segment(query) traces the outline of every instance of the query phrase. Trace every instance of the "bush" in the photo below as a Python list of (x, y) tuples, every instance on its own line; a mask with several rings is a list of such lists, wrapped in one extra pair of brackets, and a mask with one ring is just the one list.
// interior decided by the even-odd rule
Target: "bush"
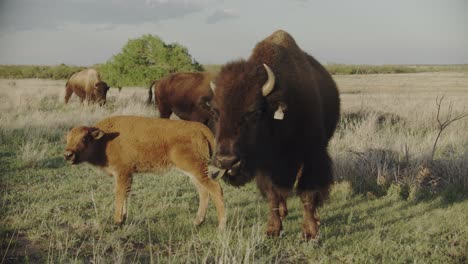
[(102, 77), (109, 85), (118, 87), (129, 86), (146, 86), (151, 81), (162, 77), (168, 74), (176, 72), (185, 72), (202, 71), (203, 67), (191, 57), (186, 48), (177, 43), (171, 44), (165, 44), (159, 37), (151, 35), (145, 35), (136, 39), (130, 39), (119, 54), (115, 55), (107, 62), (99, 67), (100, 72)]

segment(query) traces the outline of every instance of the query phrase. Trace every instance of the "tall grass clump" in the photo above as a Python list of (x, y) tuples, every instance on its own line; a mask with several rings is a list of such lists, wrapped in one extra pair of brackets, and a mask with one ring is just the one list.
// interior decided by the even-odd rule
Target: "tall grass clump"
[(41, 162), (45, 160), (48, 150), (48, 145), (40, 140), (31, 140), (33, 141), (28, 141), (19, 146), (19, 149), (17, 154), (18, 158), (22, 163), (26, 167), (35, 167), (40, 166)]

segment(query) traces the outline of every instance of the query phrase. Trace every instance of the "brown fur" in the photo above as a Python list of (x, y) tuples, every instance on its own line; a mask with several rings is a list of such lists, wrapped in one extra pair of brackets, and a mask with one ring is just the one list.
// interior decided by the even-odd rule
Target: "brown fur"
[(72, 75), (69, 79), (66, 84), (65, 104), (67, 104), (72, 94), (75, 93), (79, 97), (81, 102), (85, 100), (89, 103), (97, 102), (101, 105), (105, 104), (106, 100), (106, 95), (109, 88), (107, 84), (101, 80), (98, 72), (94, 69), (86, 69)]
[[(219, 167), (228, 171), (223, 178), (232, 185), (241, 186), (254, 179), (261, 193), (268, 199), (271, 211), (267, 227), (267, 235), (279, 235), (282, 229), (282, 220), (287, 214), (286, 198), (295, 185), (304, 207), (303, 236), (308, 239), (316, 237), (318, 230), (317, 208), (327, 196), (333, 180), (330, 158), (327, 151), (328, 142), (334, 133), (339, 116), (340, 103), (338, 90), (331, 76), (320, 63), (301, 49), (287, 32), (278, 30), (257, 44), (248, 60), (234, 61), (223, 66), (215, 81), (216, 85), (212, 105), (216, 120), (216, 134), (217, 148), (213, 162)], [(269, 65), (276, 78), (272, 92), (265, 96), (262, 93), (262, 87), (268, 79), (267, 72), (263, 64)], [(272, 118), (280, 106), (285, 107), (283, 119), (279, 120)]]
[(200, 73), (175, 73), (156, 81), (153, 81), (150, 87), (149, 94), (148, 103), (151, 102), (152, 95), (151, 90), (154, 89), (154, 94), (155, 102), (162, 118), (169, 118), (172, 113), (176, 114), (180, 119), (199, 122), (205, 124), (211, 129), (213, 129), (211, 122), (211, 114), (206, 103), (212, 99), (213, 94), (210, 88), (210, 81), (214, 78), (211, 74), (206, 72)]
[(127, 197), (131, 187), (133, 173), (142, 172), (158, 172), (172, 168), (176, 168), (190, 176), (198, 191), (200, 200), (199, 208), (194, 223), (199, 226), (204, 220), (210, 195), (214, 201), (218, 215), (219, 229), (224, 228), (226, 219), (221, 186), (218, 182), (210, 178), (208, 174), (208, 166), (212, 150), (214, 146), (214, 139), (212, 134), (206, 127), (199, 123), (180, 120), (170, 120), (155, 118), (124, 116), (116, 116), (102, 120), (92, 127), (79, 126), (72, 129), (67, 135), (67, 146), (64, 154), (66, 159), (73, 164), (88, 162), (101, 168), (110, 175), (115, 177), (115, 222), (120, 225), (125, 221), (127, 209), (126, 204)]

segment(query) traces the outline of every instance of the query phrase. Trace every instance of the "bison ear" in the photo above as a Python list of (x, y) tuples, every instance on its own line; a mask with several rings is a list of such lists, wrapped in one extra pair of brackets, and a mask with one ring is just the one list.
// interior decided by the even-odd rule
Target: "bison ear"
[(94, 140), (98, 140), (102, 138), (105, 134), (104, 132), (98, 129), (96, 130), (95, 130), (91, 132), (91, 136), (92, 136)]

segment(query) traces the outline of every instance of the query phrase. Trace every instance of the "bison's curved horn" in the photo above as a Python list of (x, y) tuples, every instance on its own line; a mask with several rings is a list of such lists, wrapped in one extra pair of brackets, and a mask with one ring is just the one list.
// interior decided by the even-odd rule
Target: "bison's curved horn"
[(266, 96), (271, 93), (274, 87), (275, 83), (275, 76), (273, 72), (269, 66), (265, 64), (263, 64), (267, 72), (268, 78), (267, 82), (263, 85), (262, 90), (263, 97), (264, 96)]
[(213, 92), (215, 92), (216, 86), (216, 84), (212, 81), (210, 81), (210, 87)]

